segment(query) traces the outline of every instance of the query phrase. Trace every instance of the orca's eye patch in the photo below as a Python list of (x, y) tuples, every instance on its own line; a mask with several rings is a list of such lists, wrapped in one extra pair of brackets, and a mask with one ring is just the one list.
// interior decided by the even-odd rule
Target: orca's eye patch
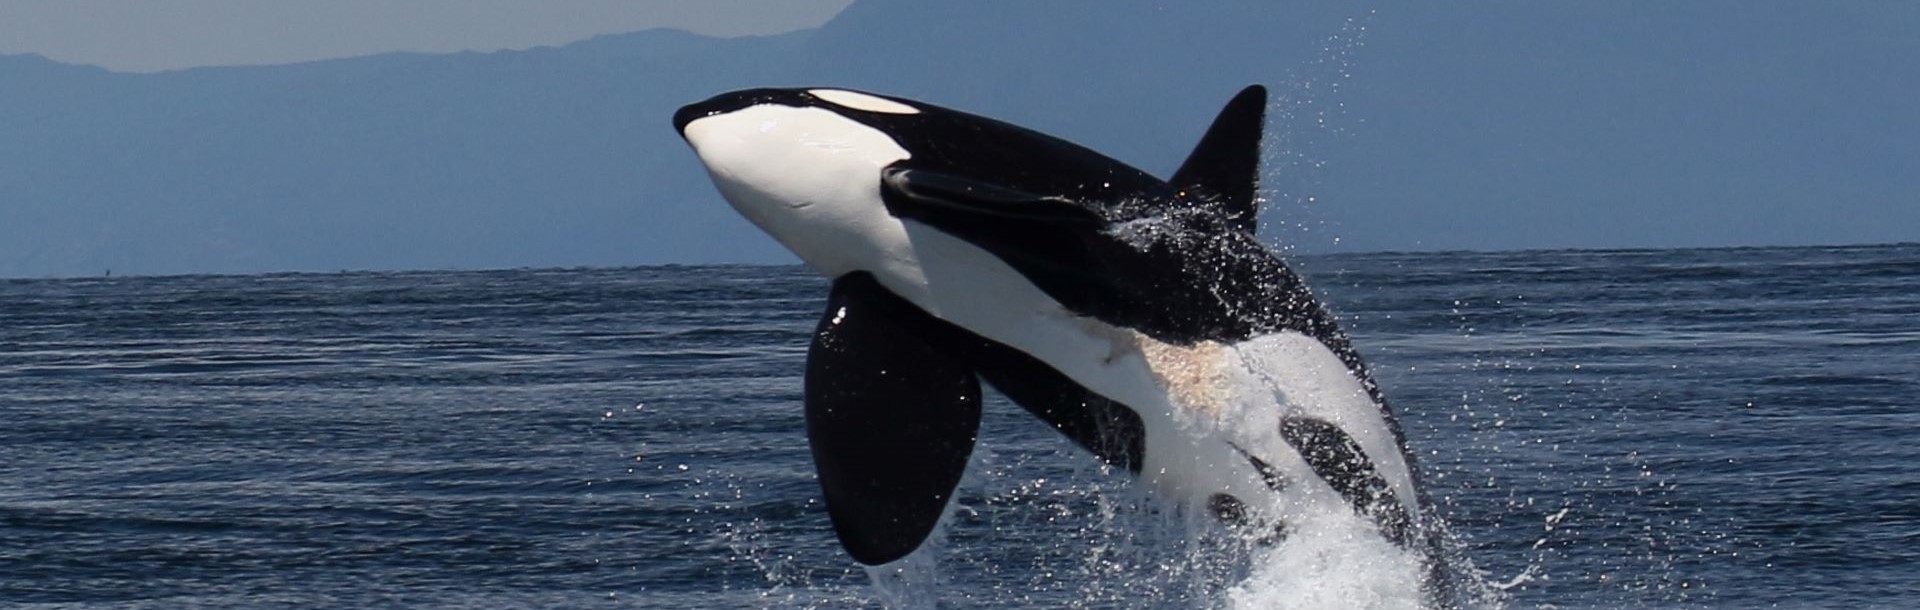
[(860, 92), (836, 89), (811, 89), (806, 92), (818, 99), (850, 109), (887, 114), (904, 114), (908, 115), (921, 113), (919, 109), (903, 103)]

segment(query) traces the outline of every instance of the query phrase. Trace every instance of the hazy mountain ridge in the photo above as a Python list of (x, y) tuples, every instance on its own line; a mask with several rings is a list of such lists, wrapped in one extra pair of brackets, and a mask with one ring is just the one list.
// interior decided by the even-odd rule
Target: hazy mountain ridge
[[(743, 234), (750, 228), (724, 214), (712, 214), (698, 165), (683, 153), (664, 117), (695, 93), (765, 80), (751, 60), (793, 47), (798, 37), (726, 40), (702, 39), (677, 32), (650, 32), (555, 49), (443, 56), (398, 54), (270, 67), (214, 68), (155, 74), (104, 74), (88, 67), (37, 82), (38, 95), (0, 100), (0, 130), (13, 136), (1, 151), (15, 179), (0, 181), (7, 220), (0, 229), (0, 274), (25, 275), (125, 272), (177, 272), (306, 269), (509, 266), (668, 261), (679, 251), (698, 261), (740, 252), (714, 239), (712, 232)], [(682, 55), (711, 55), (709, 76), (679, 76), (659, 59), (662, 49)]]
[(1269, 82), (1285, 98), (1267, 187), (1277, 198), (1267, 216), (1274, 237), (1324, 250), (1337, 235), (1345, 248), (1376, 249), (1742, 245), (1920, 240), (1920, 118), (1903, 102), (1920, 96), (1920, 41), (1909, 35), (1920, 6), (1894, 3), (1817, 6), (1788, 2), (1615, 3), (1599, 6), (1487, 1), (1472, 11), (1395, 0), (1370, 11), (1332, 3), (1019, 2), (946, 3), (862, 0), (817, 32), (723, 40), (664, 30), (601, 37), (560, 47), (446, 55), (394, 54), (289, 65), (121, 74), (29, 56), (0, 56), (0, 276), (303, 270), (791, 261), (722, 203), (666, 121), (675, 106), (735, 87), (829, 83), (880, 90), (980, 112), (1073, 138), (1159, 173), (1172, 169), (1222, 101), (1247, 82)]

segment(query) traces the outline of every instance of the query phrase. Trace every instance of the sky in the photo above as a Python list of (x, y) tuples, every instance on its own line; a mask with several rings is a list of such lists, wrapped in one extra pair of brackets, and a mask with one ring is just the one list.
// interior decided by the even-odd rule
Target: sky
[(486, 51), (561, 44), (604, 34), (670, 27), (723, 37), (780, 33), (819, 26), (845, 8), (852, 0), (0, 0), (0, 54), (36, 53), (64, 63), (95, 65), (126, 72), (151, 72), (202, 66), (279, 64), (398, 51), (437, 52)]
[[(1256, 81), (1273, 87), (1264, 215), (1271, 241), (1303, 252), (1795, 245), (1908, 242), (1920, 239), (1920, 117), (1909, 100), (1919, 98), (1920, 2), (1807, 3), (1801, 0), (1626, 0), (1596, 3), (1479, 1), (1475, 11), (1423, 0), (1223, 0), (1170, 4), (1165, 0), (832, 1), (806, 14), (795, 1), (540, 5), (494, 1), (258, 0), (258, 5), (193, 0), (0, 2), (0, 51), (28, 51), (125, 70), (307, 59), (405, 49), (431, 54), (268, 68), (125, 74), (0, 56), (0, 276), (409, 269), (794, 261), (725, 203), (667, 119), (680, 105), (735, 88), (801, 83), (872, 89), (1002, 118), (1085, 144), (1154, 172), (1174, 168), (1230, 92)], [(527, 53), (452, 53), (567, 42), (598, 34), (674, 25), (722, 36), (808, 27), (831, 22), (811, 36), (704, 38), (655, 31)]]

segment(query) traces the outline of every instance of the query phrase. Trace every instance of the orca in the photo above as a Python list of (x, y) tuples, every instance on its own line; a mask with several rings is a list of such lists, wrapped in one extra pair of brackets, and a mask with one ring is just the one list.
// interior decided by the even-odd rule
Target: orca
[(903, 98), (839, 88), (749, 89), (681, 107), (672, 120), (731, 206), (833, 282), (826, 308), (809, 346), (804, 381), (806, 429), (830, 520), (845, 551), (863, 565), (889, 564), (919, 549), (945, 512), (978, 437), (983, 381), (1102, 460), (1145, 481), (1162, 496), (1264, 542), (1286, 538), (1292, 516), (1325, 509), (1363, 520), (1381, 537), (1424, 555), (1430, 578), (1439, 573), (1439, 523), (1428, 505), (1398, 421), (1345, 332), (1293, 271), (1256, 236), (1257, 184), (1267, 91), (1256, 84), (1232, 97), (1182, 165), (1165, 180), (1074, 143), (1000, 121)]

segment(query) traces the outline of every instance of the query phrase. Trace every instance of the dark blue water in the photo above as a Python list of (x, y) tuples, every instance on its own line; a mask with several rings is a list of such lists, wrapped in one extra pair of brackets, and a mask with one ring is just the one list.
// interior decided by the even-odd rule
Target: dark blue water
[[(834, 545), (813, 485), (798, 404), (804, 348), (825, 284), (800, 268), (671, 267), (655, 268), (0, 281), (0, 606), (63, 608), (300, 607), (645, 608), (876, 607), (880, 596)], [(1477, 565), (1515, 608), (1920, 608), (1920, 245), (1836, 248), (1356, 255), (1308, 258), (1297, 263), (1347, 322), (1403, 417), (1436, 496)], [(1182, 563), (1188, 552), (1158, 533), (1141, 493), (1005, 403), (992, 403), (979, 456), (939, 554), (938, 591), (945, 607), (1218, 607), (1216, 578)]]

